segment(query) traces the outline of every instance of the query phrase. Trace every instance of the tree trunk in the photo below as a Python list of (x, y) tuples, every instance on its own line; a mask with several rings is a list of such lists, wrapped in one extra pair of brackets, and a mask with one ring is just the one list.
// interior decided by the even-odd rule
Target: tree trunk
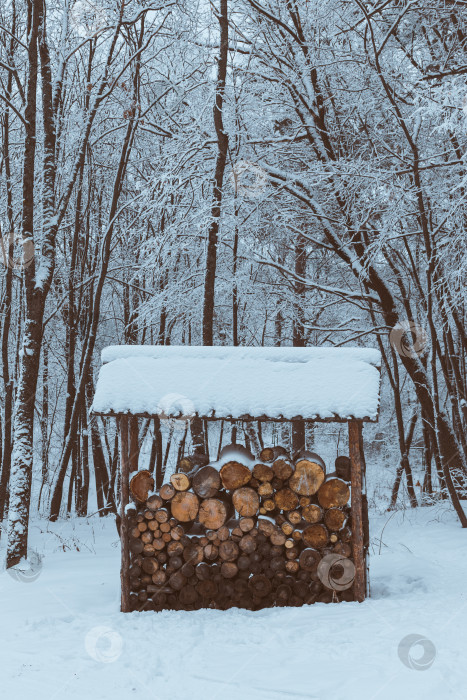
[(208, 232), (208, 238), (204, 294), (203, 317), (203, 345), (213, 346), (213, 328), (215, 297), (215, 287), (219, 223), (221, 214), (222, 191), (228, 146), (228, 136), (224, 129), (223, 118), (223, 104), (224, 100), (228, 53), (228, 29), (227, 0), (220, 0), (220, 12), (218, 16), (220, 27), (220, 44), (215, 102), (213, 113), (218, 147), (214, 178), (213, 199), (211, 210), (211, 221)]
[[(27, 556), (27, 546), (33, 459), (34, 407), (38, 375), (42, 336), (43, 300), (41, 289), (37, 289), (35, 283), (35, 262), (33, 258), (31, 264), (23, 270), (25, 286), (26, 306), (25, 321), (19, 367), (20, 373), (15, 402), (13, 433), (13, 450), (10, 481), (10, 495), (8, 529), (7, 568), (14, 566), (23, 558)], [(28, 0), (28, 8), (30, 27), (28, 45), (28, 81), (26, 95), (25, 120), (25, 143), (23, 167), (23, 199), (22, 232), (23, 248), (26, 241), (34, 240), (34, 196), (36, 129), (36, 102), (38, 67), (37, 44), (40, 24), (43, 19), (43, 10), (42, 3)]]

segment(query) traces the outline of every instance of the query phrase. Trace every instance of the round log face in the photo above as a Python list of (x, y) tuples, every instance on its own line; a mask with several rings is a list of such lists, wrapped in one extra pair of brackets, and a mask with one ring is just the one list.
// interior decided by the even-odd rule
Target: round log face
[(217, 530), (216, 534), (218, 539), (222, 542), (228, 540), (229, 536), (230, 536), (230, 532), (229, 528), (225, 525), (223, 526)]
[(130, 491), (135, 500), (141, 503), (145, 503), (147, 501), (149, 492), (153, 490), (154, 486), (154, 480), (150, 472), (144, 469), (143, 471), (137, 472), (132, 478), (130, 482)]
[(321, 521), (323, 517), (323, 513), (322, 509), (317, 505), (311, 504), (306, 506), (302, 509), (302, 513), (303, 519), (307, 522), (312, 524)]
[(221, 566), (221, 574), (223, 578), (229, 579), (234, 577), (238, 574), (238, 569), (237, 565), (233, 562), (223, 562)]
[(156, 559), (150, 558), (145, 558), (142, 564), (142, 568), (145, 573), (152, 575), (156, 573), (156, 572), (159, 568), (159, 564)]
[(298, 505), (298, 497), (296, 493), (289, 488), (284, 488), (274, 494), (274, 501), (277, 508), (281, 510), (288, 511), (294, 510)]
[(274, 448), (272, 447), (267, 447), (262, 450), (260, 454), (260, 459), (264, 462), (269, 462), (273, 460), (274, 458)]
[(348, 484), (336, 477), (325, 482), (320, 488), (318, 492), (318, 499), (319, 503), (322, 507), (327, 509), (331, 508), (344, 506), (349, 501), (350, 495), (350, 490)]
[(259, 498), (258, 494), (254, 489), (247, 487), (243, 487), (235, 490), (232, 496), (232, 502), (235, 509), (241, 517), (250, 517), (257, 514), (259, 506)]
[(251, 531), (254, 527), (255, 526), (255, 522), (253, 518), (251, 517), (242, 517), (239, 522), (239, 526), (242, 531), (243, 532), (247, 532)]
[(245, 535), (240, 539), (239, 543), (239, 547), (242, 552), (246, 554), (250, 554), (255, 551), (257, 546), (255, 539), (250, 535)]
[(258, 518), (258, 531), (267, 537), (269, 537), (275, 529), (274, 523), (270, 520), (265, 518)]
[(259, 463), (254, 466), (253, 471), (253, 477), (259, 481), (264, 483), (271, 482), (274, 477), (274, 473), (272, 467), (266, 464)]
[(281, 546), (285, 544), (287, 538), (280, 528), (274, 528), (270, 536), (270, 541), (272, 545), (281, 547)]
[(174, 487), (176, 491), (185, 491), (189, 488), (191, 484), (190, 479), (185, 473), (174, 473), (170, 478), (171, 483)]
[[(259, 495), (264, 498), (272, 496), (274, 493), (274, 489), (271, 483), (269, 482), (265, 482), (263, 483), (259, 483), (257, 490)], [(250, 484), (252, 483), (251, 481)]]
[(155, 519), (157, 523), (163, 523), (167, 522), (169, 518), (169, 514), (167, 510), (164, 508), (159, 508), (155, 513)]
[(176, 492), (174, 486), (170, 483), (166, 483), (168, 484), (163, 484), (159, 492), (162, 499), (166, 501), (171, 500), (174, 496)]
[(289, 487), (296, 493), (301, 496), (309, 496), (315, 494), (324, 482), (325, 476), (323, 468), (317, 463), (304, 459), (297, 462), (294, 473), (289, 480)]
[(291, 510), (287, 515), (289, 522), (295, 525), (296, 525), (300, 523), (302, 519), (302, 515), (300, 511), (296, 510)]
[(339, 531), (344, 525), (346, 521), (346, 514), (339, 508), (331, 508), (326, 511), (324, 518), (324, 523), (329, 530), (334, 531)]
[(179, 541), (172, 541), (168, 543), (167, 547), (167, 551), (169, 555), (170, 556), (183, 554), (184, 548), (183, 544)]
[(299, 564), (301, 569), (305, 571), (314, 572), (316, 571), (321, 557), (320, 553), (316, 550), (312, 548), (305, 548), (301, 553), (299, 559)]
[(316, 549), (320, 549), (326, 546), (329, 540), (328, 536), (328, 532), (325, 526), (319, 523), (317, 524), (313, 524), (304, 529), (302, 534), (302, 538), (307, 547), (311, 547)]
[(192, 483), (193, 491), (201, 498), (211, 498), (216, 496), (221, 486), (221, 480), (219, 472), (213, 467), (208, 465), (201, 468), (193, 477)]
[(222, 560), (227, 562), (234, 561), (238, 558), (239, 554), (239, 549), (238, 544), (230, 540), (228, 540), (220, 543), (222, 544), (219, 547), (219, 555)]
[(291, 477), (294, 471), (292, 463), (287, 459), (282, 457), (278, 457), (272, 466), (273, 471), (276, 478), (280, 480), (285, 481)]
[(191, 471), (193, 469), (194, 465), (194, 464), (189, 456), (185, 456), (187, 457), (184, 457), (179, 461), (178, 468), (181, 472), (187, 473)]
[(199, 500), (195, 493), (187, 492), (178, 492), (171, 501), (171, 508), (172, 516), (181, 522), (189, 522), (194, 520), (198, 514), (199, 506)]
[(274, 500), (272, 499), (266, 499), (263, 503), (263, 507), (266, 512), (270, 512), (275, 510), (276, 506)]
[(159, 495), (155, 494), (154, 494), (148, 498), (146, 502), (146, 507), (151, 511), (155, 511), (161, 507), (162, 507), (162, 499)]
[(221, 500), (214, 498), (210, 498), (202, 501), (198, 514), (198, 521), (208, 529), (217, 529), (223, 526), (227, 518), (227, 510), (225, 505)]
[(139, 539), (132, 539), (130, 542), (129, 547), (130, 551), (134, 554), (140, 554), (143, 552), (144, 546), (143, 542)]
[(234, 490), (246, 485), (252, 479), (252, 473), (248, 467), (236, 461), (232, 461), (227, 463), (220, 469), (220, 475), (224, 488), (228, 490)]
[(215, 545), (211, 543), (210, 543), (205, 546), (203, 551), (204, 553), (204, 558), (208, 561), (214, 561), (218, 558), (219, 548)]
[(294, 461), (297, 462), (301, 460), (307, 460), (313, 462), (315, 462), (321, 466), (325, 472), (326, 468), (324, 460), (316, 453), (309, 450), (300, 450), (294, 457)]

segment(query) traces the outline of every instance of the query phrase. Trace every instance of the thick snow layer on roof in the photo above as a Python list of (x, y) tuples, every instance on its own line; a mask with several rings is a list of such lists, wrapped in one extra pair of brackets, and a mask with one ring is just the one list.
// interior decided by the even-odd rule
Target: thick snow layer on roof
[(282, 362), (300, 363), (322, 360), (360, 360), (380, 367), (381, 359), (379, 349), (352, 347), (345, 348), (327, 347), (308, 347), (304, 348), (284, 347), (271, 347), (191, 346), (117, 345), (104, 348), (101, 355), (103, 364), (118, 359), (125, 359), (131, 357), (149, 357), (159, 359), (176, 357), (190, 359), (198, 358), (202, 359), (245, 360), (263, 360)]
[(102, 354), (104, 364), (100, 371), (92, 409), (94, 413), (111, 414), (124, 413), (190, 417), (195, 416), (224, 418), (265, 417), (271, 419), (291, 419), (301, 417), (308, 419), (354, 418), (376, 420), (378, 412), (380, 375), (380, 354), (378, 350), (354, 348), (258, 348), (147, 346), (113, 346), (105, 349)]

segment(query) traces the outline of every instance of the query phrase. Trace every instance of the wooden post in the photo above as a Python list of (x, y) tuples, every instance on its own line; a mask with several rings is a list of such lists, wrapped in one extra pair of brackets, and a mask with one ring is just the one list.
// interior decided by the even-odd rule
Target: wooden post
[(362, 507), (363, 529), (364, 562), (365, 568), (365, 597), (370, 598), (370, 582), (369, 561), (368, 554), (370, 538), (369, 533), (368, 502), (367, 495), (366, 472), (366, 465), (364, 453), (363, 436), (363, 431), (361, 428), (360, 433), (360, 454), (362, 469)]
[(363, 466), (361, 456), (361, 440), (362, 428), (361, 421), (351, 420), (349, 423), (349, 452), (351, 468), (351, 503), (352, 525), (352, 543), (353, 559), (355, 567), (354, 592), (356, 601), (361, 602), (365, 599), (365, 569), (363, 531), (362, 494), (362, 476)]
[(127, 416), (121, 416), (119, 420), (120, 446), (121, 489), (121, 524), (120, 528), (121, 550), (121, 612), (130, 612), (130, 596), (129, 573), (130, 558), (129, 551), (129, 535), (128, 518), (126, 512), (126, 507), (129, 502), (129, 476), (130, 470), (128, 450), (128, 427), (129, 421)]
[(130, 433), (130, 449), (129, 456), (130, 472), (138, 471), (139, 452), (138, 437), (138, 418), (135, 416), (131, 416), (129, 419)]

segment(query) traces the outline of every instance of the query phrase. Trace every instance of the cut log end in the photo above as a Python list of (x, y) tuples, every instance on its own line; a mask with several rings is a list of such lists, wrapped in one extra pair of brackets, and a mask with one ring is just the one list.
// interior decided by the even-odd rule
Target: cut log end
[(202, 501), (198, 514), (198, 520), (205, 528), (216, 530), (222, 527), (226, 521), (227, 517), (227, 510), (225, 505), (221, 500), (214, 498), (210, 498)]
[(340, 507), (346, 505), (350, 497), (350, 490), (347, 483), (337, 478), (332, 478), (325, 482), (320, 488), (318, 492), (318, 501), (321, 506), (326, 509)]
[(172, 515), (174, 517), (181, 522), (189, 522), (195, 520), (199, 510), (199, 500), (197, 496), (190, 492), (178, 492), (172, 499), (170, 503)]
[(216, 496), (221, 486), (221, 480), (219, 472), (214, 467), (207, 465), (198, 470), (193, 477), (192, 484), (193, 491), (201, 498), (212, 498)]
[(170, 481), (176, 491), (181, 491), (179, 492), (187, 491), (190, 487), (191, 483), (190, 479), (188, 475), (184, 473), (175, 473), (170, 477)]
[(135, 499), (140, 503), (146, 503), (150, 491), (154, 490), (154, 480), (150, 472), (146, 470), (142, 470), (135, 474), (130, 481), (130, 491), (134, 499)]
[(304, 529), (302, 533), (302, 538), (304, 542), (307, 547), (311, 547), (317, 549), (321, 549), (328, 544), (329, 538), (327, 529), (324, 525), (317, 523), (319, 524), (313, 524)]
[(235, 490), (232, 496), (232, 502), (235, 509), (241, 517), (250, 517), (256, 515), (260, 504), (258, 493), (254, 489), (247, 487), (242, 487)]
[(300, 496), (309, 496), (315, 494), (324, 482), (325, 476), (322, 466), (309, 460), (303, 459), (296, 462), (295, 470), (289, 481), (289, 486), (294, 492)]
[(229, 461), (220, 469), (220, 475), (224, 488), (228, 490), (234, 490), (244, 486), (252, 479), (252, 473), (248, 467), (236, 461)]

